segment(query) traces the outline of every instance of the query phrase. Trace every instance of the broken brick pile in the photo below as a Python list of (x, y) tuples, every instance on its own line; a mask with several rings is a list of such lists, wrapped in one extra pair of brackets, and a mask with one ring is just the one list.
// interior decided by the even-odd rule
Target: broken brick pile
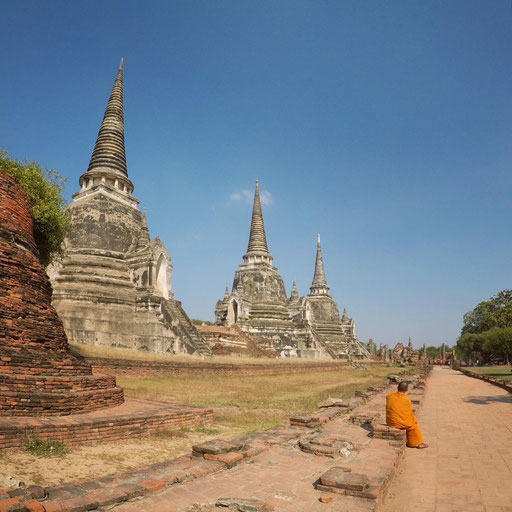
[(0, 415), (36, 416), (61, 415), (86, 412), (123, 403), (123, 390), (115, 385), (115, 378), (109, 377), (93, 376), (91, 366), (71, 355), (62, 323), (51, 305), (51, 288), (49, 280), (38, 258), (33, 233), (32, 207), (29, 198), (24, 190), (12, 176), (0, 170)]
[[(326, 505), (325, 512), (340, 510), (376, 510), (405, 446), (404, 437), (399, 444), (396, 438), (375, 435), (375, 427), (385, 414), (383, 398), (390, 388), (384, 386), (368, 390), (346, 403), (330, 404), (309, 415), (299, 415), (305, 425), (282, 425), (235, 440), (227, 441), (218, 439), (194, 446), (191, 454), (135, 471), (91, 481), (39, 490), (46, 498), (37, 498), (37, 509), (33, 503), (33, 489), (20, 489), (0, 495), (0, 511), (20, 512), (28, 510), (43, 512), (79, 512), (85, 510), (103, 510), (118, 505), (120, 512), (135, 510), (188, 510), (251, 510), (240, 499), (229, 501), (233, 496), (224, 499), (223, 505), (217, 498), (209, 503), (191, 508), (195, 496), (192, 490), (190, 505), (184, 508), (173, 503), (177, 493), (187, 493), (187, 488), (198, 478), (218, 479), (224, 474), (224, 470), (239, 467), (241, 463), (276, 458), (278, 451), (293, 459), (297, 450), (307, 456), (313, 454), (324, 470), (308, 482), (318, 502)], [(358, 417), (380, 410), (375, 425), (351, 420), (351, 416)], [(422, 377), (412, 378), (411, 389), (418, 394), (422, 389), (426, 373)], [(261, 495), (261, 506), (253, 510), (272, 510), (271, 504), (266, 503), (266, 497)], [(172, 491), (172, 496), (165, 502), (165, 493)], [(133, 506), (127, 502), (144, 498), (143, 502), (134, 501)], [(291, 473), (284, 481), (294, 481)], [(216, 489), (215, 481), (210, 484)]]

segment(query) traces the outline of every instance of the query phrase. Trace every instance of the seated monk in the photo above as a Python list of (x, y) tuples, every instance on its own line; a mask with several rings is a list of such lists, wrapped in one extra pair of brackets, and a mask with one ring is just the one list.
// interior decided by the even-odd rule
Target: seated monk
[(389, 426), (406, 430), (407, 438), (407, 446), (420, 449), (428, 448), (428, 444), (423, 443), (422, 435), (416, 418), (412, 410), (411, 400), (404, 395), (408, 390), (408, 383), (403, 381), (398, 384), (398, 391), (389, 393), (386, 397), (386, 424)]

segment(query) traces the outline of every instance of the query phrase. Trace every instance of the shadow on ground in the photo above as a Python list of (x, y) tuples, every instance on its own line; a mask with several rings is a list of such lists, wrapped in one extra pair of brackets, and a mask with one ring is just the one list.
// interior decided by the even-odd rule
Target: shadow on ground
[(470, 396), (465, 398), (465, 402), (468, 402), (476, 404), (485, 405), (493, 402), (508, 403), (512, 404), (512, 395), (503, 395), (501, 396)]

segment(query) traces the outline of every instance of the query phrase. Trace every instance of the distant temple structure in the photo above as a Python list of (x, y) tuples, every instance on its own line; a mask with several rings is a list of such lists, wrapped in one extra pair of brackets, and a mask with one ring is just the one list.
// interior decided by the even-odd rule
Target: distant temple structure
[(363, 359), (369, 358), (369, 353), (356, 336), (354, 321), (348, 317), (345, 310), (341, 318), (336, 304), (330, 295), (325, 276), (320, 241), (318, 236), (314, 276), (309, 295), (300, 298), (294, 281), (290, 297), (287, 297), (283, 280), (273, 265), (273, 259), (268, 249), (259, 194), (258, 181), (256, 183), (248, 248), (238, 269), (235, 273), (231, 294), (227, 288), (223, 299), (218, 301), (215, 307), (215, 324), (221, 326), (237, 326), (246, 333), (272, 341), (275, 350), (283, 356), (316, 358), (321, 357)]
[(132, 195), (134, 187), (128, 176), (124, 140), (123, 95), (123, 62), (121, 61), (87, 171), (79, 179), (81, 189), (73, 195), (73, 201), (67, 208), (71, 220), (65, 242), (65, 255), (61, 262), (49, 270), (54, 291), (52, 303), (62, 320), (70, 342), (139, 349), (163, 353), (209, 354), (211, 350), (173, 295), (171, 284), (172, 263), (168, 252), (158, 237), (151, 240), (145, 216), (138, 208), (139, 200)]
[(396, 364), (409, 365), (413, 365), (418, 364), (420, 357), (419, 353), (413, 349), (411, 338), (409, 337), (407, 346), (404, 346), (402, 343), (398, 342), (395, 346), (392, 353), (391, 361)]

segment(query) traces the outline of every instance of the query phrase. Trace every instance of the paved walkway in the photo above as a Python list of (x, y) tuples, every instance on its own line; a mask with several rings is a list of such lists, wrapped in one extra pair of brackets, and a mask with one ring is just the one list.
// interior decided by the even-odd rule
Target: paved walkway
[(512, 512), (512, 395), (499, 387), (468, 377), (447, 368), (435, 367), (427, 386), (418, 417), (425, 441), (431, 446), (425, 450), (407, 449), (394, 479), (389, 488), (388, 497), (380, 512)]

